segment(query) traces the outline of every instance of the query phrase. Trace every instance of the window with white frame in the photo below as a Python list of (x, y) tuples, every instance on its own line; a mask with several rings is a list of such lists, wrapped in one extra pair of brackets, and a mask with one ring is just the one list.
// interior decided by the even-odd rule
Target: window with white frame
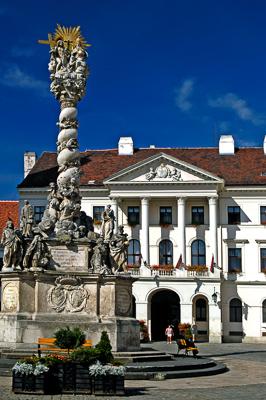
[(192, 206), (191, 211), (191, 221), (192, 225), (199, 225), (204, 224), (204, 207), (202, 206)]
[(135, 239), (131, 239), (129, 242), (128, 251), (128, 255), (127, 262), (129, 266), (132, 265), (138, 265), (138, 267), (141, 263), (141, 259), (140, 244), (139, 240)]
[(167, 225), (172, 224), (172, 207), (168, 206), (163, 206), (161, 207), (160, 208), (160, 225)]
[(264, 225), (266, 225), (266, 206), (260, 206), (260, 223)]
[(266, 273), (266, 248), (260, 248), (260, 258), (261, 272), (262, 272)]
[(36, 224), (40, 222), (41, 221), (45, 210), (45, 206), (34, 206), (34, 216), (35, 222)]
[(102, 220), (102, 214), (104, 210), (104, 206), (93, 206), (93, 223), (98, 225), (101, 224)]
[(242, 249), (240, 248), (228, 248), (228, 272), (241, 272), (242, 270)]
[(264, 300), (262, 304), (262, 322), (265, 323), (266, 323), (266, 300)]
[(235, 298), (231, 300), (229, 306), (230, 322), (242, 322), (242, 304), (240, 300), (241, 299)]
[(206, 255), (205, 242), (202, 240), (196, 239), (198, 240), (194, 240), (191, 245), (191, 264), (192, 266), (199, 265), (205, 266), (206, 264)]
[(173, 263), (173, 245), (171, 241), (167, 239), (163, 240), (162, 240), (159, 245), (159, 264), (162, 265), (172, 265)]

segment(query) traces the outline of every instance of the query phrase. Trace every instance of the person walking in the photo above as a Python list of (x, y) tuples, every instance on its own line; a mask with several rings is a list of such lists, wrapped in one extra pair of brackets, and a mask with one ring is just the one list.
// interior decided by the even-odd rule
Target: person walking
[(172, 338), (174, 334), (174, 333), (173, 329), (171, 325), (168, 325), (168, 326), (165, 331), (165, 335), (167, 336), (167, 344), (171, 344), (172, 342)]

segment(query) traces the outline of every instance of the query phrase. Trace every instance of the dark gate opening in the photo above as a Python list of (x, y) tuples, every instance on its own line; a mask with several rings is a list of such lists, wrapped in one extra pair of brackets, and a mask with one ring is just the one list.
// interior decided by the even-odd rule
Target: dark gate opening
[(175, 333), (177, 326), (180, 321), (180, 299), (178, 295), (174, 292), (169, 290), (161, 290), (156, 293), (152, 296), (151, 303), (151, 337), (153, 341), (159, 341), (166, 340), (165, 331), (166, 327), (170, 324), (173, 325)]

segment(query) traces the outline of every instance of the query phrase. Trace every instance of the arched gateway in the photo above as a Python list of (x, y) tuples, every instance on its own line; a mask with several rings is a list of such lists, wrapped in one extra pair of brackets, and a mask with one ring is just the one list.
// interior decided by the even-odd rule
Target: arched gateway
[(154, 293), (151, 298), (151, 340), (165, 340), (165, 329), (168, 324), (172, 324), (175, 328), (180, 321), (180, 299), (178, 295), (174, 291), (168, 290), (159, 290)]

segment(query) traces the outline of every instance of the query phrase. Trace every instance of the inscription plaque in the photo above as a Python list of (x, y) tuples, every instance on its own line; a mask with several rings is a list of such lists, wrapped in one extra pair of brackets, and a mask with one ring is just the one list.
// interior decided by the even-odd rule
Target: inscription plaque
[(3, 292), (2, 298), (3, 302), (2, 309), (4, 311), (10, 312), (14, 312), (17, 310), (18, 298), (18, 290), (17, 286), (12, 283), (9, 283), (4, 287)]
[(51, 259), (50, 263), (51, 267), (57, 270), (64, 271), (88, 271), (88, 249), (84, 247), (73, 247), (73, 248), (65, 246), (58, 246), (56, 247), (50, 247)]
[(121, 288), (118, 295), (118, 299), (117, 310), (119, 314), (124, 315), (124, 316), (129, 314), (131, 310), (131, 296), (127, 288)]

